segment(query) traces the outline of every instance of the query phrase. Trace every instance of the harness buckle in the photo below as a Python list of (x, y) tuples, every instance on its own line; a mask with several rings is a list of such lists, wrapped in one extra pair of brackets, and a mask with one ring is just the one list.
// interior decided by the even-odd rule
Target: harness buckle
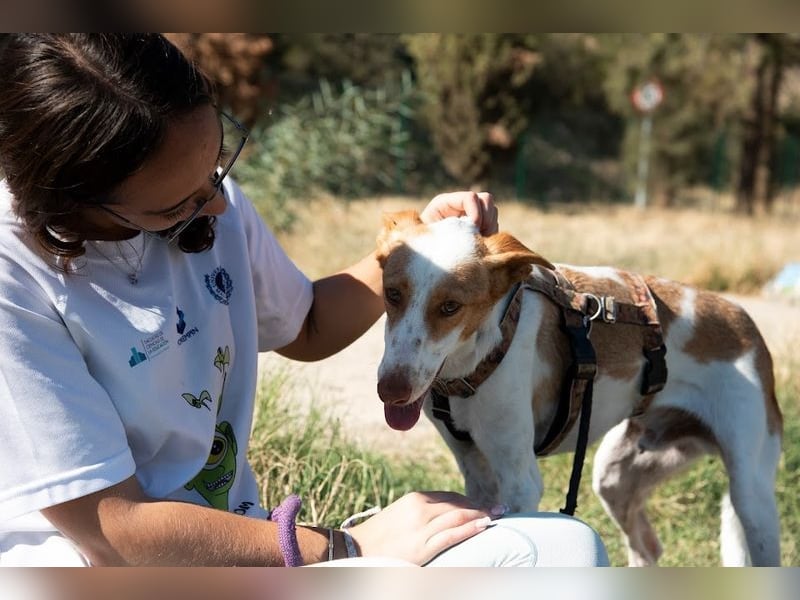
[[(599, 296), (590, 293), (586, 293), (586, 303), (584, 317), (585, 321), (594, 321), (599, 318), (608, 323), (615, 323), (617, 319), (617, 305), (614, 296)], [(596, 308), (591, 305), (590, 301), (594, 302)]]
[(617, 305), (613, 296), (602, 296), (602, 314), (601, 316), (604, 322), (612, 324), (616, 322), (617, 318)]

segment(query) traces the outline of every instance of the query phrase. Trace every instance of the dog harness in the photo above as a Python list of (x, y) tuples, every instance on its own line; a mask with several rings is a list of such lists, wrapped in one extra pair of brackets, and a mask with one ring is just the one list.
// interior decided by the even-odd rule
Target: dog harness
[(565, 276), (557, 271), (534, 267), (534, 274), (517, 286), (500, 322), (502, 338), (499, 344), (481, 361), (470, 375), (455, 379), (435, 379), (431, 391), (433, 416), (441, 420), (454, 438), (465, 443), (473, 443), (469, 432), (457, 429), (453, 421), (449, 401), (450, 396), (470, 397), (494, 371), (503, 359), (512, 341), (520, 316), (522, 297), (525, 290), (541, 293), (561, 308), (561, 326), (568, 338), (572, 362), (567, 370), (555, 415), (544, 438), (535, 445), (534, 452), (537, 456), (544, 456), (556, 449), (572, 428), (580, 414), (578, 436), (566, 504), (561, 513), (573, 515), (577, 504), (577, 494), (587, 446), (592, 404), (593, 382), (597, 372), (596, 354), (589, 338), (593, 321), (599, 319), (608, 324), (620, 323), (644, 327), (643, 348), (645, 363), (640, 389), (641, 399), (631, 416), (643, 413), (655, 394), (663, 388), (667, 379), (666, 348), (652, 292), (640, 275), (630, 274), (634, 279), (631, 286), (634, 303), (621, 302), (612, 297), (577, 291)]

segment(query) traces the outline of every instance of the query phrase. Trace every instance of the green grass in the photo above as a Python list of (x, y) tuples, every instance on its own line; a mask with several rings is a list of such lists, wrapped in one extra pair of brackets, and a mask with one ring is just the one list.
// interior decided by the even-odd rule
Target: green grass
[(454, 468), (451, 457), (443, 450), (437, 455), (424, 457), (410, 456), (402, 460), (391, 459), (373, 451), (364, 450), (346, 439), (336, 421), (312, 407), (308, 415), (280, 402), (281, 393), (290, 383), (284, 375), (278, 374), (262, 382), (249, 453), (249, 458), (260, 484), (262, 503), (268, 507), (275, 507), (287, 494), (296, 493), (304, 500), (298, 521), (316, 525), (338, 526), (348, 516), (374, 506), (386, 506), (409, 491), (452, 489), (462, 486), (460, 475)]
[[(262, 386), (250, 457), (262, 487), (262, 500), (266, 506), (275, 506), (290, 492), (298, 493), (305, 501), (299, 520), (310, 524), (337, 525), (347, 516), (375, 505), (385, 506), (408, 491), (442, 489), (463, 491), (463, 482), (442, 442), (440, 452), (397, 459), (361, 449), (346, 438), (335, 421), (314, 409), (307, 417), (280, 403), (281, 391), (290, 384), (284, 376), (274, 375)], [(719, 564), (719, 516), (721, 499), (728, 483), (720, 459), (709, 457), (702, 459), (684, 474), (671, 480), (655, 493), (649, 503), (649, 513), (665, 549), (659, 564), (666, 566), (714, 566)], [(799, 362), (783, 361), (776, 369), (778, 395), (784, 415), (784, 450), (778, 474), (777, 493), (782, 525), (782, 564), (800, 566), (800, 403)], [(590, 448), (584, 467), (576, 515), (597, 529), (606, 543), (612, 564), (619, 567), (627, 564), (627, 556), (620, 532), (606, 514), (591, 490), (591, 466), (595, 448)], [(547, 489), (540, 508), (555, 511), (563, 506), (571, 468), (572, 454), (542, 459), (540, 465)]]

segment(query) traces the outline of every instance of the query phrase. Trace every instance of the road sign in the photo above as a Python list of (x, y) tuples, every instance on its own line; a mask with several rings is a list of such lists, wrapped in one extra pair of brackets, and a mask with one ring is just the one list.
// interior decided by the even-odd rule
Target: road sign
[(635, 108), (642, 113), (649, 113), (659, 106), (664, 97), (664, 91), (662, 86), (656, 81), (650, 81), (632, 90), (631, 100)]

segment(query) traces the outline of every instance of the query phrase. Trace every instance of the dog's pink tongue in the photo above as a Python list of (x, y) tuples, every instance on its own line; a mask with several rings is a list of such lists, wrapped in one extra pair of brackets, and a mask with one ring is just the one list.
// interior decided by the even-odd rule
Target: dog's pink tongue
[(404, 431), (410, 430), (416, 424), (420, 417), (422, 402), (420, 399), (410, 404), (402, 406), (397, 406), (384, 404), (385, 419), (388, 425), (395, 430)]

